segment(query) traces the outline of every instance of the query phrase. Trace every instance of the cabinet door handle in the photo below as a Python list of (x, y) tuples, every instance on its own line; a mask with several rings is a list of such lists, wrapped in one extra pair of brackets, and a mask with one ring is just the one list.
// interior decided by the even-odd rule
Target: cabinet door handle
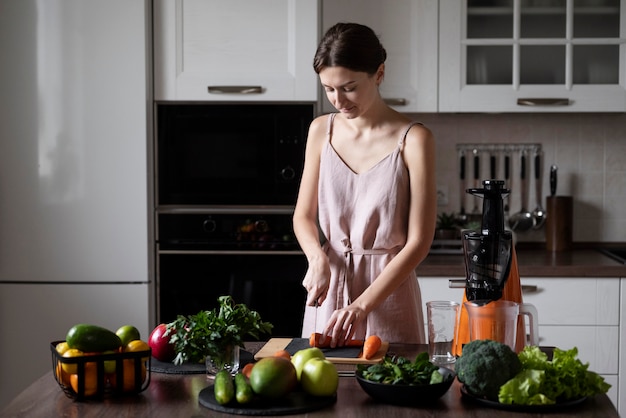
[(208, 92), (211, 94), (260, 94), (264, 92), (262, 86), (208, 86)]
[(566, 98), (519, 98), (517, 101), (517, 105), (524, 106), (570, 106), (570, 100)]
[(522, 293), (533, 293), (538, 291), (538, 286), (536, 285), (522, 285), (521, 287)]
[(407, 104), (407, 100), (404, 98), (385, 98), (383, 99), (386, 104), (392, 106), (404, 106)]
[(466, 286), (466, 280), (464, 279), (450, 279), (449, 282), (449, 288), (465, 288)]
[[(465, 288), (466, 286), (466, 280), (464, 279), (450, 279), (449, 282), (449, 288)], [(521, 289), (523, 293), (530, 293), (537, 292), (538, 290), (538, 286), (536, 285), (523, 285), (522, 284)]]

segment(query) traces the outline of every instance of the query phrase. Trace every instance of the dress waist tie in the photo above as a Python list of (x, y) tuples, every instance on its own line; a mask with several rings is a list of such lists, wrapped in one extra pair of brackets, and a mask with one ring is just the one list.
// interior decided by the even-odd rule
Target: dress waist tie
[(343, 254), (345, 261), (343, 269), (338, 278), (337, 295), (337, 300), (335, 309), (340, 309), (352, 303), (351, 296), (351, 291), (354, 273), (354, 268), (353, 255), (375, 255), (396, 254), (400, 251), (401, 247), (387, 248), (373, 248), (371, 249), (353, 248), (348, 237), (341, 239), (341, 247), (339, 248), (329, 243), (327, 243), (330, 248), (337, 253)]

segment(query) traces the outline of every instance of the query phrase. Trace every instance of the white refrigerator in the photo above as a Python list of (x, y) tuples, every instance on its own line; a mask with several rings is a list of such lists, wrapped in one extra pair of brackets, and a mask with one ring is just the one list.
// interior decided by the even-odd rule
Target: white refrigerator
[(123, 324), (136, 325), (146, 340), (152, 320), (149, 237), (149, 164), (151, 96), (150, 80), (151, 14), (150, 0), (0, 0), (0, 170), (0, 337), (0, 410), (25, 387), (51, 369), (50, 341), (64, 339), (69, 328), (76, 323), (93, 323), (115, 330)]

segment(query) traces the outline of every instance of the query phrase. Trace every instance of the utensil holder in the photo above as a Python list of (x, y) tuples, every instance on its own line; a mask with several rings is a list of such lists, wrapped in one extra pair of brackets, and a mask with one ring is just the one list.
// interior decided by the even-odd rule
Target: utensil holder
[(564, 251), (572, 249), (573, 221), (573, 200), (572, 196), (547, 196), (546, 212), (547, 212), (545, 227), (546, 237), (546, 249), (549, 251)]

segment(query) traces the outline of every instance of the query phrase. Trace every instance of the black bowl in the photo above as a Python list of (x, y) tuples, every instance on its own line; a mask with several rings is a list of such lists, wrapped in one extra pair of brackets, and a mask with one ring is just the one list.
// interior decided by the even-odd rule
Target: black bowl
[(387, 384), (370, 381), (362, 377), (358, 371), (356, 374), (356, 378), (362, 389), (370, 396), (378, 401), (391, 404), (402, 405), (420, 404), (433, 402), (437, 400), (447, 392), (451, 386), (457, 374), (448, 368), (440, 367), (439, 372), (443, 375), (444, 379), (443, 383), (421, 385)]

